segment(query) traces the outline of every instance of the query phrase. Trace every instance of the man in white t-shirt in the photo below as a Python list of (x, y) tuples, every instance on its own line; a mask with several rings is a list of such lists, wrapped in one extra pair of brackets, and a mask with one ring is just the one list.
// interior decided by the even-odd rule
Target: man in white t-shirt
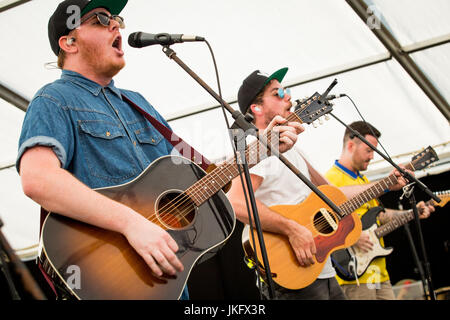
[[(269, 156), (250, 169), (251, 179), (262, 229), (271, 232), (283, 235), (287, 237), (300, 265), (305, 267), (315, 262), (313, 256), (317, 252), (311, 231), (304, 226), (273, 211), (269, 207), (275, 205), (297, 204), (305, 200), (311, 191), (300, 179), (275, 156)], [(279, 115), (287, 119), (292, 106), (289, 90), (284, 89), (281, 85), (282, 80), (287, 72), (288, 68), (283, 68), (269, 76), (257, 70), (250, 74), (243, 82), (238, 93), (238, 102), (242, 114), (251, 113), (254, 118), (254, 124), (259, 129), (265, 129), (270, 122), (275, 116)], [(274, 299), (299, 299), (332, 300), (347, 299), (335, 278), (335, 271), (332, 266), (330, 258), (328, 258), (317, 280), (307, 287), (297, 290), (289, 290), (274, 283), (275, 290)], [(303, 153), (299, 149), (298, 139), (293, 148), (283, 154), (303, 175), (317, 185), (321, 181), (328, 182), (314, 168), (306, 164)], [(248, 213), (241, 182), (239, 176), (233, 183), (228, 196), (234, 208), (237, 218), (241, 221), (248, 224)], [(353, 186), (340, 188), (347, 198), (351, 198), (371, 185), (366, 186)], [(392, 190), (398, 189), (405, 185), (405, 181), (399, 177), (399, 183)], [(265, 297), (269, 298), (267, 285), (263, 283), (263, 293)]]

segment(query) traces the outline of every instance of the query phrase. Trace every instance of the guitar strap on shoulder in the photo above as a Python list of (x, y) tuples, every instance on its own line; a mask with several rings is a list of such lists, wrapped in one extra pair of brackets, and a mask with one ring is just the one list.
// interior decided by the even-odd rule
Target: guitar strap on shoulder
[(302, 157), (307, 165), (310, 176), (311, 182), (316, 186), (324, 185), (328, 185), (329, 184), (321, 174), (315, 170), (303, 156), (302, 154)]
[[(122, 93), (122, 98), (144, 116), (164, 137), (167, 141), (171, 143), (176, 150), (184, 157), (189, 159), (194, 162), (200, 165), (205, 172), (211, 164), (211, 162), (186, 142), (178, 136), (171, 130), (145, 111), (124, 95)], [(185, 154), (188, 150), (189, 154)]]

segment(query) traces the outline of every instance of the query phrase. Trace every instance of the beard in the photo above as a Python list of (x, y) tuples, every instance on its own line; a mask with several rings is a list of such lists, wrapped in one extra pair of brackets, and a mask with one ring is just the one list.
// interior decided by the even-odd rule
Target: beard
[(275, 116), (280, 115), (272, 111), (268, 111), (264, 116), (264, 120), (266, 128), (268, 126)]
[(82, 59), (89, 67), (90, 69), (103, 76), (112, 78), (125, 66), (125, 62), (123, 58), (119, 59), (115, 58), (112, 53), (109, 55), (101, 48), (99, 44), (89, 44), (79, 40), (80, 51)]
[(367, 161), (358, 160), (354, 161), (353, 162), (353, 168), (357, 171), (361, 172), (367, 170), (368, 166), (370, 162), (371, 161)]

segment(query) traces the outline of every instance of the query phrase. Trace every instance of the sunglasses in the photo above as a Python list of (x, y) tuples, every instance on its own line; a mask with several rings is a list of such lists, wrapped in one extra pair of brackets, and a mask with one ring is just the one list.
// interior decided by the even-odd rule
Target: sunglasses
[(286, 94), (289, 95), (291, 95), (291, 91), (290, 88), (280, 88), (282, 87), (278, 88), (276, 95), (278, 96), (282, 99), (284, 98)]
[(97, 19), (100, 24), (106, 27), (110, 25), (111, 20), (113, 20), (119, 23), (119, 27), (123, 29), (125, 28), (124, 19), (121, 17), (117, 15), (109, 15), (104, 12), (95, 12), (82, 19), (80, 23), (81, 24), (87, 21), (93, 17), (96, 16)]

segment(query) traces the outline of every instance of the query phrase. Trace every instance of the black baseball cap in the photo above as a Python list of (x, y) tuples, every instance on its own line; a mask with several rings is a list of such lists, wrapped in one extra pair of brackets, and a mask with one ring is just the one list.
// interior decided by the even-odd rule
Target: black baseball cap
[(245, 114), (253, 101), (256, 97), (272, 79), (276, 79), (281, 83), (288, 70), (287, 67), (278, 70), (269, 76), (259, 70), (252, 72), (243, 82), (238, 92), (238, 102), (241, 112)]
[(111, 15), (118, 15), (123, 9), (129, 0), (65, 0), (59, 4), (52, 16), (50, 17), (48, 25), (48, 34), (51, 47), (53, 52), (58, 55), (60, 50), (59, 43), (60, 37), (64, 36), (77, 27), (82, 16), (88, 12), (96, 8), (104, 8), (108, 10)]

